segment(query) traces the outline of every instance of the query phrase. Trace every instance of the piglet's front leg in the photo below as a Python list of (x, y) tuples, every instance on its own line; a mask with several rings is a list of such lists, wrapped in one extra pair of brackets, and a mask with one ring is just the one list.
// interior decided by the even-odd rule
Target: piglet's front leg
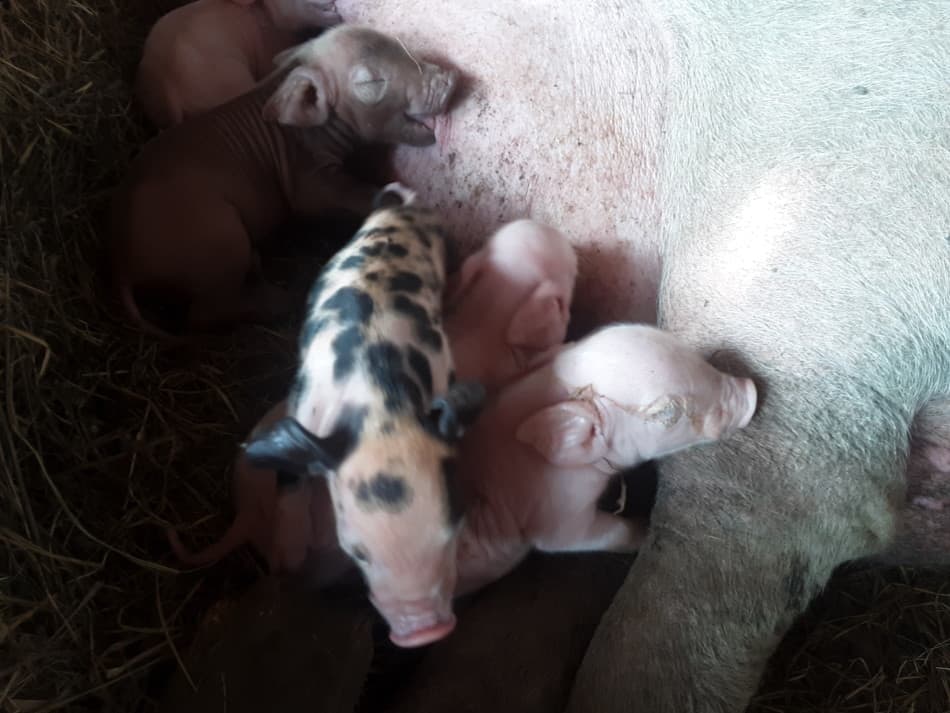
[(309, 5), (310, 15), (311, 13), (310, 21), (314, 27), (327, 28), (334, 26), (341, 23), (342, 19), (337, 9), (335, 0), (310, 0)]
[(518, 529), (507, 522), (503, 512), (484, 503), (478, 503), (469, 508), (463, 528), (459, 536), (457, 555), (457, 581), (455, 595), (460, 596), (476, 591), (505, 576), (526, 558), (531, 550), (531, 544), (523, 537)]
[(294, 572), (300, 569), (306, 559), (308, 551), (308, 538), (311, 532), (311, 489), (308, 484), (296, 479), (288, 482), (289, 478), (280, 472), (278, 478), (278, 491), (272, 545), (267, 557), (269, 569), (272, 573), (283, 572)]

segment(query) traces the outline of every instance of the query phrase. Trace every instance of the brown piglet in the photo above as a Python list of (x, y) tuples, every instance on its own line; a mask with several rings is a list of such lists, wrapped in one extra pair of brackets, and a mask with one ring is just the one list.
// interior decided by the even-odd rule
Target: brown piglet
[(195, 0), (176, 8), (159, 18), (146, 39), (135, 82), (135, 94), (147, 117), (160, 129), (181, 123), (185, 118), (206, 112), (251, 90), (256, 83), (271, 72), (273, 56), (302, 40), (302, 33), (337, 24), (341, 21), (333, 0)]
[(141, 151), (113, 198), (111, 259), (114, 287), (127, 314), (149, 332), (168, 337), (169, 333), (143, 317), (139, 300), (145, 295), (183, 307), (186, 333), (243, 321), (268, 322), (287, 312), (292, 304), (289, 293), (262, 280), (257, 246), (290, 218), (310, 220), (325, 217), (366, 216), (377, 188), (346, 174), (342, 164), (359, 146), (373, 144), (431, 145), (435, 140), (434, 119), (445, 111), (457, 80), (457, 72), (415, 59), (396, 39), (364, 27), (343, 24), (279, 56), (276, 74), (248, 94), (160, 134)]

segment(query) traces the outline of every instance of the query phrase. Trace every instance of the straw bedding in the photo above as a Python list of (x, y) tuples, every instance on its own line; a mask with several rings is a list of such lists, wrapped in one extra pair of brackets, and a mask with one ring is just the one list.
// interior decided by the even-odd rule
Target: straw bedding
[[(155, 710), (155, 701), (204, 612), (215, 600), (241, 592), (260, 571), (246, 552), (201, 573), (178, 574), (161, 530), (165, 524), (185, 525), (188, 541), (209, 541), (227, 525), (229, 514), (229, 467), (236, 443), (287, 383), (293, 364), (293, 323), (279, 329), (243, 328), (232, 335), (206, 340), (197, 352), (166, 352), (121, 324), (103, 301), (98, 284), (104, 210), (110, 189), (149, 132), (130, 96), (129, 85), (148, 26), (176, 3), (111, 0), (0, 0), (0, 250), (0, 541), (0, 707), (4, 711), (100, 710)], [(759, 713), (910, 711), (950, 711), (950, 587), (940, 574), (894, 570), (841, 573), (780, 649), (753, 709)]]

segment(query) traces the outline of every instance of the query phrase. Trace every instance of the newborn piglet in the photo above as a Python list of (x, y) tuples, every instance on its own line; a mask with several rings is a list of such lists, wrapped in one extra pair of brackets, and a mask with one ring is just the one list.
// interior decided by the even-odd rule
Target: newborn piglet
[(456, 72), (414, 59), (396, 39), (361, 26), (341, 25), (281, 55), (280, 69), (271, 80), (233, 101), (160, 134), (142, 150), (113, 199), (112, 258), (115, 287), (128, 316), (153, 333), (165, 332), (142, 318), (138, 299), (144, 295), (183, 306), (187, 332), (244, 321), (268, 321), (287, 313), (291, 307), (290, 295), (261, 279), (257, 248), (290, 218), (310, 219), (367, 215), (377, 189), (343, 173), (343, 163), (361, 145), (382, 143), (424, 146), (434, 142), (433, 118), (445, 111), (456, 81)]
[(383, 206), (370, 215), (348, 245), (328, 263), (313, 286), (308, 303), (308, 316), (301, 332), (301, 363), (289, 398), (288, 415), (251, 439), (244, 452), (250, 464), (308, 477), (328, 477), (340, 546), (358, 563), (369, 587), (371, 600), (389, 624), (393, 641), (404, 646), (420, 645), (447, 635), (456, 624), (451, 604), (456, 580), (456, 543), (462, 514), (456, 494), (455, 463), (457, 443), (466, 425), (476, 417), (485, 393), (480, 385), (455, 380), (450, 349), (442, 328), (442, 300), (446, 271), (446, 232), (438, 215), (418, 205), (412, 192), (395, 184), (381, 193), (376, 204)]
[(687, 447), (724, 438), (747, 425), (756, 408), (756, 390), (752, 380), (724, 375), (670, 333), (646, 325), (618, 324), (604, 328), (575, 343), (563, 346), (555, 357), (503, 389), (487, 405), (463, 442), (459, 458), (459, 475), (465, 487), (468, 507), (458, 555), (458, 595), (476, 590), (509, 572), (533, 549), (550, 552), (595, 551), (631, 552), (637, 550), (645, 533), (643, 522), (605, 512), (596, 506), (611, 479), (620, 472)]
[(195, 0), (172, 10), (157, 21), (146, 39), (135, 82), (136, 96), (148, 118), (160, 129), (181, 123), (185, 118), (206, 112), (249, 91), (273, 69), (273, 56), (297, 43), (301, 32), (335, 25), (341, 21), (333, 0)]
[[(350, 561), (339, 548), (333, 524), (333, 509), (324, 479), (303, 478), (289, 473), (254, 467), (241, 450), (233, 466), (232, 490), (234, 494), (236, 517), (229, 529), (218, 541), (197, 553), (186, 550), (174, 529), (166, 531), (172, 548), (179, 560), (190, 566), (206, 565), (227, 555), (244, 544), (250, 544), (263, 557), (270, 572), (294, 572), (305, 568), (312, 574), (311, 583), (318, 586), (329, 584), (351, 567)], [(287, 401), (282, 401), (270, 409), (247, 437), (250, 441), (287, 415)]]
[(548, 350), (562, 344), (567, 331), (574, 286), (577, 274), (577, 257), (567, 238), (553, 227), (526, 218), (503, 225), (488, 241), (484, 247), (467, 258), (458, 272), (450, 277), (446, 293), (446, 328), (452, 348), (457, 372), (461, 377), (478, 379), (490, 391), (525, 372), (529, 364)]

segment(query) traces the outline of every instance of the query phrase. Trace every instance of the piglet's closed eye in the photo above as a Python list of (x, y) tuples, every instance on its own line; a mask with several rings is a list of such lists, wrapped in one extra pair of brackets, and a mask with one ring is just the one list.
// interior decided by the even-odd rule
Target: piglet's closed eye
[(574, 467), (595, 463), (606, 455), (607, 448), (597, 412), (588, 402), (574, 400), (553, 405), (537, 411), (520, 424), (516, 432), (516, 439), (533, 448), (553, 466)]
[(308, 473), (312, 475), (326, 474), (333, 471), (337, 468), (348, 445), (341, 434), (334, 434), (326, 438), (319, 438), (310, 433), (295, 418), (287, 417), (276, 422), (270, 427), (245, 444), (244, 449), (247, 460), (255, 467), (286, 471), (292, 473)]

